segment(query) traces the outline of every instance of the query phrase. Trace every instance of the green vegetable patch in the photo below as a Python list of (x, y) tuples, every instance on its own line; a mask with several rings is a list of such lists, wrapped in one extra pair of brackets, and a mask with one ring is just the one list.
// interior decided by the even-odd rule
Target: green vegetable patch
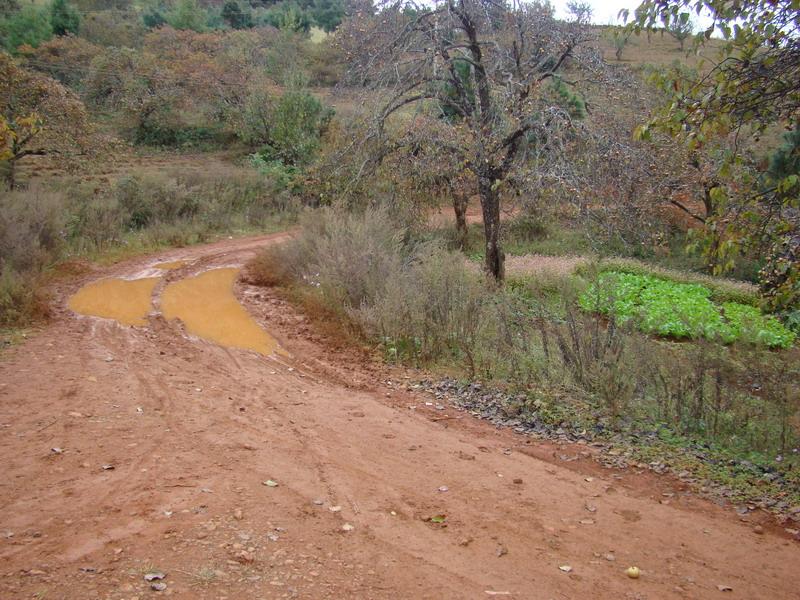
[(734, 302), (725, 302), (721, 306), (712, 301), (712, 291), (703, 285), (680, 283), (651, 276), (612, 271), (602, 272), (596, 284), (592, 284), (578, 299), (582, 310), (613, 316), (619, 323), (632, 322), (640, 330), (649, 334), (678, 339), (695, 339), (700, 337), (725, 343), (741, 340), (764, 345), (771, 348), (788, 348), (794, 343), (796, 335), (772, 316), (762, 314), (758, 308)]

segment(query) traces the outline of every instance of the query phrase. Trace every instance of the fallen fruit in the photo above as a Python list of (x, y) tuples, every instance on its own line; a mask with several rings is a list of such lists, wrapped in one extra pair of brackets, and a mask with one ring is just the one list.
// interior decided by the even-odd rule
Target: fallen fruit
[(625, 572), (628, 577), (632, 579), (638, 579), (640, 576), (640, 570), (637, 566), (632, 566), (627, 569), (626, 570)]

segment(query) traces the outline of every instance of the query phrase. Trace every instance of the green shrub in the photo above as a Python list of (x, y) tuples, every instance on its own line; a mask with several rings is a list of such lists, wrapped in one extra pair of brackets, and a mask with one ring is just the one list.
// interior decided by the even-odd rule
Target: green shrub
[(63, 36), (69, 34), (77, 35), (80, 25), (80, 15), (76, 9), (66, 0), (52, 0), (50, 7), (50, 22), (54, 34), (58, 36)]
[(290, 190), (293, 192), (299, 192), (301, 187), (299, 178), (300, 172), (298, 168), (291, 165), (287, 165), (279, 160), (268, 160), (261, 154), (256, 153), (249, 157), (250, 165), (258, 171), (263, 176), (273, 181), (277, 189), (281, 191)]
[(289, 88), (278, 96), (272, 90), (271, 83), (261, 77), (250, 82), (244, 101), (244, 105), (229, 116), (238, 137), (248, 144), (260, 148), (258, 153), (266, 164), (277, 160), (290, 167), (306, 167), (315, 157), (320, 146), (321, 137), (333, 116), (333, 110), (324, 106), (317, 98), (302, 87), (303, 77), (295, 74), (289, 82)]
[(27, 3), (22, 9), (5, 18), (0, 20), (0, 40), (5, 49), (14, 54), (20, 46), (27, 45), (34, 47), (52, 38), (53, 32), (49, 16), (46, 9)]
[(198, 32), (203, 32), (208, 30), (209, 13), (198, 4), (197, 0), (178, 0), (174, 6), (165, 16), (166, 22), (174, 28), (180, 30), (192, 30)]

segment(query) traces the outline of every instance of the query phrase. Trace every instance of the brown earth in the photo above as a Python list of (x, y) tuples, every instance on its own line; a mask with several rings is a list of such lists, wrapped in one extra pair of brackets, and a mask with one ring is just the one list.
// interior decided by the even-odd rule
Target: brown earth
[[(66, 298), (82, 284), (104, 277), (151, 273), (154, 262), (188, 260), (188, 264), (163, 275), (170, 282), (210, 268), (242, 265), (260, 246), (285, 238), (280, 234), (167, 252), (95, 271), (57, 289), (59, 304), (52, 324), (0, 357), (0, 456), (4, 468), (0, 488), (0, 598), (139, 599), (160, 597), (234, 599), (267, 598), (487, 598), (496, 596), (525, 599), (799, 598), (800, 545), (764, 520), (762, 530), (726, 509), (696, 498), (669, 477), (601, 469), (586, 446), (545, 444), (495, 427), (446, 407), (437, 411), (430, 397), (406, 390), (407, 378), (423, 375), (385, 367), (368, 354), (331, 339), (271, 291), (238, 283), (236, 292), (251, 313), (294, 357), (268, 358), (253, 352), (226, 349), (183, 335), (180, 325), (151, 314), (147, 327), (127, 327), (108, 320), (77, 316), (66, 308)], [(157, 569), (165, 574), (165, 591), (153, 591), (142, 576)], [(632, 564), (642, 569), (639, 580), (628, 579), (623, 571)], [(443, 524), (426, 520), (444, 514)]]

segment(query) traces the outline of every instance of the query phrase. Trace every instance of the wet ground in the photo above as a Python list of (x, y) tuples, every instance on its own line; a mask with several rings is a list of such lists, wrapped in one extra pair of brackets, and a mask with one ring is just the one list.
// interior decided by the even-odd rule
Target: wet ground
[[(86, 284), (70, 297), (68, 304), (71, 310), (82, 315), (111, 319), (125, 325), (146, 326), (148, 314), (161, 314), (168, 320), (179, 319), (187, 333), (229, 348), (252, 350), (264, 355), (269, 355), (276, 351), (282, 352), (275, 338), (258, 325), (234, 295), (234, 285), (239, 273), (239, 268), (215, 268), (169, 282), (164, 286), (157, 286), (163, 279), (156, 277), (143, 277), (131, 279), (109, 278)], [(171, 261), (151, 265), (142, 272), (148, 273), (153, 269), (172, 271), (184, 268), (187, 261)]]

